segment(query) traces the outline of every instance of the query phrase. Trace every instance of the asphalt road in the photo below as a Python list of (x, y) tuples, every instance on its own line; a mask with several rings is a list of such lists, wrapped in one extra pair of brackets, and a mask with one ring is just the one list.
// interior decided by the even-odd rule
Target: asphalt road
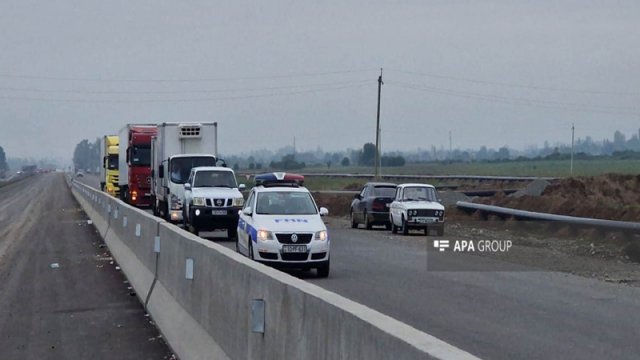
[[(0, 188), (0, 359), (163, 359), (171, 357), (171, 352), (147, 317), (138, 299), (131, 295), (124, 277), (109, 260), (105, 248), (101, 248), (102, 241), (74, 200), (61, 174), (47, 174), (32, 177)], [(56, 269), (51, 264), (59, 264)]]

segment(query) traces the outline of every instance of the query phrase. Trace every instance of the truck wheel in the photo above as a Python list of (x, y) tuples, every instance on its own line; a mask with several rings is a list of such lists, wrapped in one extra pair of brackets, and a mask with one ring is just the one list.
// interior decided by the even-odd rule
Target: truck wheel
[(158, 216), (157, 206), (155, 196), (152, 195), (150, 200), (151, 204), (152, 212), (154, 216)]

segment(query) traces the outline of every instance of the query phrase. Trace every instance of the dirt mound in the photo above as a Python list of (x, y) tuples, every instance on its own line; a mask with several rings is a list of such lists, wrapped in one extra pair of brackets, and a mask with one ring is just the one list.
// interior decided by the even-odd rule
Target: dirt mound
[(540, 196), (524, 195), (520, 197), (506, 197), (502, 193), (490, 198), (478, 199), (479, 203), (533, 211), (574, 216), (626, 221), (640, 221), (640, 175), (607, 174), (595, 177), (571, 178), (556, 181), (547, 186)]

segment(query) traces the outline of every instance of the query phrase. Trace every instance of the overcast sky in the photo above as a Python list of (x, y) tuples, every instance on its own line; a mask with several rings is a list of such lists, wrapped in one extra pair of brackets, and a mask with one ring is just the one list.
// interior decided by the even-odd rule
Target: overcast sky
[(77, 142), (116, 132), (126, 123), (217, 121), (219, 125), (219, 152), (229, 155), (260, 149), (275, 149), (292, 143), (295, 135), (297, 149), (341, 150), (375, 141), (377, 82), (380, 67), (384, 68), (381, 119), (383, 151), (449, 146), (450, 130), (454, 147), (468, 148), (509, 146), (518, 149), (545, 142), (571, 142), (571, 122), (576, 124), (576, 137), (610, 138), (616, 128), (629, 136), (640, 129), (640, 1), (302, 1), (226, 1), (204, 0), (177, 1), (3, 0), (0, 4), (0, 143), (9, 157), (46, 156), (70, 158)]

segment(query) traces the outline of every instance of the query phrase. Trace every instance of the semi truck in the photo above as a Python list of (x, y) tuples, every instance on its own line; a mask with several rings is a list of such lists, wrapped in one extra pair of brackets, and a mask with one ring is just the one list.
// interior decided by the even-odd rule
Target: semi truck
[(100, 185), (102, 190), (115, 197), (119, 197), (119, 190), (118, 186), (119, 182), (118, 164), (119, 150), (119, 137), (116, 135), (105, 135), (102, 139), (100, 149), (101, 153), (102, 165), (100, 169)]
[(119, 148), (119, 186), (120, 196), (123, 201), (131, 205), (138, 207), (151, 207), (151, 140), (157, 133), (157, 126), (154, 124), (128, 124), (119, 130), (119, 142), (121, 146)]
[(207, 123), (163, 123), (157, 125), (157, 134), (151, 141), (152, 186), (151, 191), (151, 204), (154, 215), (162, 217), (171, 222), (177, 223), (183, 220), (184, 185), (188, 178), (192, 168), (200, 166), (216, 166), (217, 158), (217, 122)]

